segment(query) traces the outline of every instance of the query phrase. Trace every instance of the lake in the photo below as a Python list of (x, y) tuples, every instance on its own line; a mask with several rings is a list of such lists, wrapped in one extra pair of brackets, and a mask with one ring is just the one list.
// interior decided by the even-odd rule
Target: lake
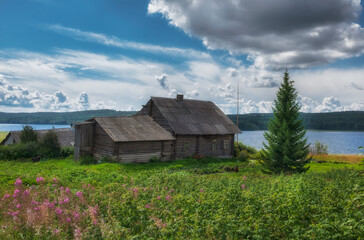
[(70, 128), (70, 125), (58, 125), (40, 124), (0, 124), (0, 131), (7, 131), (5, 132), (11, 131), (15, 131), (22, 130), (24, 125), (29, 125), (33, 127), (33, 129), (37, 130), (52, 129), (52, 127), (57, 128)]
[[(308, 143), (314, 144), (317, 141), (328, 145), (328, 152), (331, 154), (356, 154), (360, 152), (358, 149), (359, 146), (364, 146), (364, 132), (348, 132), (326, 131), (307, 131), (306, 136), (308, 140)], [(243, 133), (238, 136), (240, 141), (247, 145), (255, 147), (257, 149), (261, 149), (263, 146), (262, 141), (266, 142), (263, 135), (264, 131), (243, 131)]]

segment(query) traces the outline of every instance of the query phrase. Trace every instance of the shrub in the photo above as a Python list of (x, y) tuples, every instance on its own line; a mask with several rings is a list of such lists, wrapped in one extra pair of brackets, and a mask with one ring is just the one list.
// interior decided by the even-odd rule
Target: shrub
[(61, 149), (60, 145), (58, 141), (58, 137), (54, 130), (49, 130), (43, 137), (41, 140), (40, 145), (40, 151), (42, 156), (45, 157), (56, 157), (60, 156)]
[(315, 146), (310, 146), (310, 153), (313, 154), (322, 154), (327, 155), (328, 153), (328, 146), (325, 144), (318, 141), (316, 141), (314, 145)]
[(102, 156), (99, 161), (101, 163), (118, 163), (118, 160), (115, 158), (108, 156)]
[(91, 155), (88, 155), (80, 157), (79, 163), (80, 165), (84, 165), (97, 164), (98, 162), (98, 160), (92, 156)]
[[(254, 147), (246, 145), (241, 142), (239, 142), (238, 146), (239, 152), (244, 151), (245, 151), (249, 154), (256, 154), (258, 152)], [(236, 141), (234, 144), (234, 156), (236, 156), (236, 152), (237, 148)]]
[(3, 160), (15, 160), (25, 158), (23, 159), (31, 158), (39, 156), (39, 144), (34, 142), (26, 142), (28, 143), (13, 144), (15, 145), (0, 146), (0, 159)]
[(62, 157), (67, 157), (71, 155), (73, 155), (74, 151), (74, 147), (61, 147), (59, 156)]
[(20, 136), (21, 143), (36, 142), (38, 142), (38, 135), (31, 126), (25, 125), (27, 126), (23, 126), (23, 130), (21, 132), (19, 138)]

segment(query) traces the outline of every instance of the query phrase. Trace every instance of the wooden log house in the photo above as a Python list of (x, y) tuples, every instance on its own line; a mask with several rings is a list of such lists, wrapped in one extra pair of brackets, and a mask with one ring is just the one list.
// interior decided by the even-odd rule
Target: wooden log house
[(241, 132), (227, 116), (211, 101), (207, 101), (184, 99), (182, 95), (177, 95), (177, 99), (157, 97), (152, 97), (136, 115), (146, 115), (150, 116), (161, 126), (172, 134), (176, 139), (173, 143), (173, 148), (172, 159), (178, 159), (198, 155), (202, 156), (225, 157), (230, 157), (233, 155), (234, 141), (234, 135)]

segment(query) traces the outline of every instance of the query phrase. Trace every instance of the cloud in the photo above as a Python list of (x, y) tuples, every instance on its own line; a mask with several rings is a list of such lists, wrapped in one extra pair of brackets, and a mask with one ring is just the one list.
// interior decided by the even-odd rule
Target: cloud
[(234, 54), (249, 54), (249, 58), (257, 65), (275, 69), (290, 68), (306, 68), (332, 62), (338, 59), (343, 59), (364, 54), (364, 29), (357, 23), (362, 10), (359, 0), (335, 0), (329, 1), (303, 0), (278, 0), (274, 1), (258, 0), (228, 0), (224, 1), (216, 0), (151, 0), (148, 6), (148, 14), (161, 14), (168, 20), (170, 24), (179, 28), (191, 35), (199, 37), (208, 49), (225, 49)]
[(351, 87), (357, 90), (362, 91), (364, 90), (364, 88), (353, 82), (351, 82), (350, 85)]
[(76, 99), (70, 99), (61, 91), (57, 91), (53, 94), (48, 94), (43, 92), (35, 91), (31, 91), (25, 88), (20, 85), (12, 85), (9, 81), (2, 79), (4, 77), (0, 74), (0, 107), (11, 110), (16, 109), (20, 109), (23, 111), (71, 111), (81, 110), (98, 109), (103, 109), (108, 108), (115, 109), (115, 106), (104, 104), (102, 101), (92, 105), (89, 102), (88, 94), (84, 92), (80, 93), (79, 97)]
[(167, 80), (168, 75), (164, 73), (160, 75), (155, 77), (155, 78), (162, 88), (167, 89), (168, 91), (169, 87), (169, 84)]
[(131, 49), (139, 51), (143, 51), (158, 54), (164, 54), (183, 57), (188, 58), (209, 58), (209, 55), (206, 53), (198, 51), (191, 49), (185, 49), (173, 47), (164, 47), (157, 45), (148, 44), (136, 42), (122, 40), (114, 36), (109, 36), (104, 34), (92, 32), (84, 31), (78, 29), (67, 27), (60, 25), (50, 25), (46, 27), (52, 31), (64, 35), (69, 36), (77, 40), (83, 41), (94, 42), (104, 45), (114, 47), (125, 49)]

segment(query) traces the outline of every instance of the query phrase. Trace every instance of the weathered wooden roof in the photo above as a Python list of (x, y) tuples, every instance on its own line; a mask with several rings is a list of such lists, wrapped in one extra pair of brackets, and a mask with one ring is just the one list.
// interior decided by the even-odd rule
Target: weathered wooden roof
[[(56, 129), (52, 129), (56, 134), (61, 147), (68, 146), (73, 146), (74, 144), (75, 135), (71, 128), (60, 128)], [(11, 135), (14, 139), (14, 143), (19, 143), (21, 142), (20, 137), (21, 131), (10, 131), (3, 141), (1, 143), (2, 146), (7, 140)], [(45, 129), (47, 130), (35, 130), (35, 131), (41, 139), (50, 129)]]
[(175, 140), (175, 138), (167, 131), (154, 121), (151, 117), (147, 116), (121, 116), (119, 117), (98, 117), (91, 119), (99, 123), (106, 133), (110, 136), (113, 141), (118, 142), (125, 142), (148, 141), (154, 141)]
[(185, 135), (220, 135), (242, 133), (229, 118), (211, 101), (206, 101), (186, 99), (180, 102), (175, 99), (158, 97), (151, 97), (151, 99), (167, 120), (176, 134)]

